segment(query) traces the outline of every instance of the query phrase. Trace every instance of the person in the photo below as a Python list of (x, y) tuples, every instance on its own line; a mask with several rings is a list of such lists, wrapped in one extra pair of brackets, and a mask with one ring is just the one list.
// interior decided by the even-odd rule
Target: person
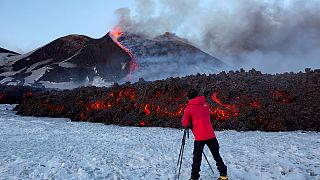
[(204, 96), (199, 96), (197, 90), (192, 89), (189, 90), (187, 95), (188, 101), (187, 105), (184, 111), (184, 114), (182, 120), (182, 125), (186, 128), (190, 127), (195, 137), (193, 153), (193, 161), (191, 173), (191, 180), (195, 180), (199, 179), (200, 175), (199, 173), (202, 159), (202, 155), (203, 151), (205, 145), (207, 145), (210, 150), (213, 157), (216, 162), (216, 165), (220, 173), (218, 180), (228, 180), (227, 173), (227, 167), (224, 163), (220, 155), (219, 150), (219, 144), (210, 121), (210, 115), (209, 106), (206, 102)]

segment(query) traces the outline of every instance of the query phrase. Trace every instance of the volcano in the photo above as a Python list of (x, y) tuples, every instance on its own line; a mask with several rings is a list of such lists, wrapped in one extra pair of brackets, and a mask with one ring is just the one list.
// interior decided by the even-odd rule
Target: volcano
[(21, 54), (5, 49), (0, 47), (0, 74), (1, 72), (1, 67), (2, 69), (1, 64), (1, 62), (6, 61), (8, 57), (17, 56), (15, 55), (19, 55)]
[(141, 78), (148, 80), (155, 80), (183, 76), (200, 73), (210, 74), (219, 72), (228, 69), (228, 66), (218, 59), (189, 44), (188, 41), (168, 32), (162, 35), (153, 38), (149, 38), (128, 32), (113, 31), (98, 39), (93, 39), (87, 36), (81, 35), (70, 35), (56, 39), (48, 44), (24, 55), (13, 54), (15, 56), (7, 57), (0, 63), (0, 83), (7, 85), (28, 85), (40, 87), (68, 89), (84, 86), (94, 85), (97, 86), (107, 86), (115, 82), (122, 83), (128, 81), (134, 82)]
[(0, 55), (7, 54), (11, 54), (12, 56), (15, 55), (19, 55), (19, 53), (14, 52), (0, 47)]
[(96, 80), (104, 80), (110, 82), (115, 82), (127, 76), (129, 72), (129, 66), (131, 59), (130, 55), (115, 43), (108, 34), (99, 39), (93, 39), (89, 37), (81, 35), (70, 35), (57, 39), (42, 47), (26, 54), (14, 56), (6, 59), (6, 61), (2, 61), (0, 67), (0, 83), (5, 84), (12, 84), (42, 86), (56, 88), (71, 88), (81, 86), (90, 85)]

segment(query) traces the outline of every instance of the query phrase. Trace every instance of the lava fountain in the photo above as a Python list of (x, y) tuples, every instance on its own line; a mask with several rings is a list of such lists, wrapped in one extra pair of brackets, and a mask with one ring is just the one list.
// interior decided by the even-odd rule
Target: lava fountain
[(130, 67), (129, 80), (133, 79), (132, 78), (132, 75), (134, 71), (138, 70), (138, 67), (137, 60), (134, 56), (130, 51), (130, 50), (123, 46), (118, 40), (118, 39), (123, 33), (123, 32), (119, 27), (115, 27), (109, 34), (109, 35), (117, 45), (127, 52), (131, 58), (132, 62), (131, 60)]

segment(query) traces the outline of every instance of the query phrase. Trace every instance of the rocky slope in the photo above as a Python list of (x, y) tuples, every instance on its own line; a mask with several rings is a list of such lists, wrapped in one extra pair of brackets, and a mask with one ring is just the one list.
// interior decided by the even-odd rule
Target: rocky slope
[(204, 73), (209, 74), (218, 73), (224, 70), (231, 69), (231, 68), (220, 60), (212, 56), (189, 44), (187, 40), (179, 37), (174, 34), (167, 32), (165, 34), (152, 38), (146, 38), (129, 32), (119, 33), (117, 39), (121, 44), (132, 52), (137, 61), (139, 67), (138, 71), (133, 74), (133, 81), (143, 78), (146, 80), (155, 80), (164, 79), (170, 77), (180, 77), (200, 73)]
[(214, 128), (218, 130), (224, 129), (245, 130), (280, 131), (307, 130), (320, 131), (320, 95), (320, 70), (314, 70), (306, 69), (306, 73), (287, 73), (274, 75), (264, 74), (254, 70), (247, 72), (243, 70), (229, 73), (222, 72), (218, 74), (208, 75), (193, 75), (180, 78), (171, 78), (149, 82), (142, 79), (133, 84), (128, 83), (121, 85), (116, 84), (109, 88), (88, 87), (62, 91), (41, 93), (23, 100), (16, 108), (20, 115), (60, 117), (67, 117), (74, 121), (85, 121), (132, 126), (155, 126), (181, 128), (181, 118), (183, 114), (183, 110), (187, 102), (186, 93), (190, 88), (196, 88), (204, 95), (210, 106), (211, 118)]
[(131, 58), (127, 53), (113, 41), (108, 34), (99, 39), (93, 39), (86, 36), (76, 35), (71, 35), (60, 38), (38, 49), (23, 55), (12, 57), (1, 63), (0, 70), (0, 83), (5, 84), (31, 85), (36, 86), (43, 85), (47, 87), (60, 88), (72, 88), (89, 84), (96, 78), (104, 79), (111, 82), (116, 81), (128, 75)]
[(19, 55), (19, 53), (14, 52), (0, 47), (0, 54), (4, 53), (14, 55)]

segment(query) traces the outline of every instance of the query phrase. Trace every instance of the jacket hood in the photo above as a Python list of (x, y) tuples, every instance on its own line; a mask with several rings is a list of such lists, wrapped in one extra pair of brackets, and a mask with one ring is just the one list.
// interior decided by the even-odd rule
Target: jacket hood
[(189, 99), (188, 105), (204, 105), (206, 103), (205, 98), (204, 96), (199, 96), (195, 98), (194, 98), (190, 100)]

